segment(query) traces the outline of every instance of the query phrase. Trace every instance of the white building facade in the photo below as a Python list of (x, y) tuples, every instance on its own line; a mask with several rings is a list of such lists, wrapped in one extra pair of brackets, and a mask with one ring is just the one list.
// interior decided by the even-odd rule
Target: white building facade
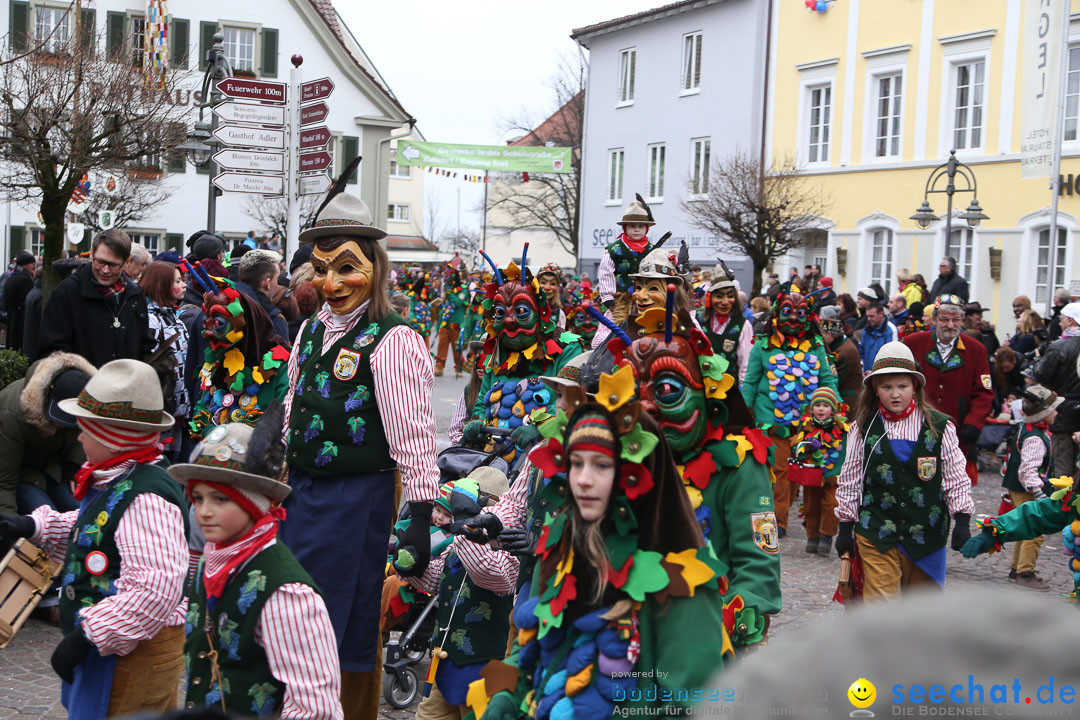
[[(590, 52), (583, 139), (582, 226), (579, 249), (579, 268), (594, 278), (605, 247), (617, 239), (623, 209), (639, 192), (650, 205), (658, 223), (649, 236), (654, 241), (667, 231), (674, 233), (667, 244), (675, 247), (685, 239), (693, 263), (711, 267), (717, 263), (720, 239), (693, 226), (680, 207), (681, 201), (706, 191), (711, 163), (738, 150), (756, 152), (761, 148), (765, 74), (768, 3), (745, 0), (689, 0), (575, 30), (571, 37)], [(748, 259), (724, 250), (722, 258), (735, 271), (743, 287), (750, 288), (752, 267)]]

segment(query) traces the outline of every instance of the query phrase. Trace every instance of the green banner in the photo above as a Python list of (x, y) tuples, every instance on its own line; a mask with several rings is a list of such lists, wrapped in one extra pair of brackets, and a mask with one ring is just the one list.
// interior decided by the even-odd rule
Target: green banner
[(502, 146), (472, 145), (424, 142), (401, 140), (397, 144), (396, 162), (401, 165), (482, 170), (501, 172), (559, 173), (571, 173), (571, 148), (566, 147)]

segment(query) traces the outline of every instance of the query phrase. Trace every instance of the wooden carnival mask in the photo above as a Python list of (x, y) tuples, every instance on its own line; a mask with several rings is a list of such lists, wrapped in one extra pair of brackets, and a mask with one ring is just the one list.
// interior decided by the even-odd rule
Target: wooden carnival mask
[(374, 265), (365, 255), (356, 241), (348, 240), (329, 250), (323, 250), (318, 242), (312, 252), (311, 261), (315, 275), (312, 285), (321, 292), (329, 308), (334, 314), (343, 315), (354, 311), (371, 297), (374, 272)]

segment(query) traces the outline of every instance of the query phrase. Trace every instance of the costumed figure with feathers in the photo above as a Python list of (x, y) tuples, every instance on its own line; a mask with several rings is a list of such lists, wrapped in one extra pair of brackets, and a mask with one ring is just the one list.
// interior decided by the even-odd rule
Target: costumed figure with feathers
[(754, 335), (753, 324), (746, 319), (739, 298), (734, 274), (721, 259), (715, 276), (706, 292), (702, 292), (703, 309), (700, 315), (700, 323), (714, 350), (728, 361), (729, 370), (741, 386), (745, 376)]
[(432, 302), (435, 298), (435, 292), (430, 283), (430, 275), (422, 270), (411, 271), (404, 280), (402, 286), (402, 291), (410, 300), (410, 315), (407, 323), (424, 338), (425, 342), (429, 340), (432, 329)]
[(482, 343), (486, 337), (486, 323), (484, 319), (484, 311), (483, 302), (485, 298), (484, 283), (476, 281), (469, 284), (469, 303), (465, 313), (465, 319), (458, 340), (459, 351), (463, 356), (462, 371), (472, 374), (480, 352), (473, 349), (473, 343)]
[(583, 282), (579, 289), (579, 293), (571, 295), (573, 303), (567, 310), (567, 330), (579, 336), (585, 347), (592, 347), (592, 342), (600, 325), (588, 310), (587, 305), (598, 306), (599, 297), (592, 288), (590, 282)]
[(606, 247), (598, 271), (598, 293), (609, 318), (621, 325), (629, 315), (631, 298), (633, 291), (633, 277), (643, 259), (656, 247), (649, 242), (647, 234), (651, 226), (656, 224), (651, 210), (640, 194), (635, 194), (636, 200), (629, 204), (619, 223), (623, 231), (615, 242)]

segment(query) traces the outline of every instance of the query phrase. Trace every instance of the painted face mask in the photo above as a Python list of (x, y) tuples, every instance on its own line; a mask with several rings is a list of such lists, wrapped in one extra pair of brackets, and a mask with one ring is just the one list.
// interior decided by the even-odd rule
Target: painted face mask
[(666, 288), (668, 281), (658, 278), (636, 278), (633, 299), (638, 311), (643, 312), (654, 307), (664, 308), (667, 294)]
[(549, 304), (554, 304), (557, 299), (559, 290), (558, 278), (553, 273), (544, 273), (537, 276), (537, 281), (541, 290), (547, 297)]
[(511, 352), (525, 350), (539, 340), (540, 314), (536, 299), (526, 287), (519, 282), (511, 281), (501, 286), (497, 291), (493, 300), (492, 318), (494, 329), (504, 349)]
[(335, 314), (347, 314), (357, 309), (371, 296), (374, 267), (355, 241), (348, 241), (329, 251), (320, 250), (318, 246), (313, 250), (311, 261), (315, 276), (312, 283), (316, 289), (321, 290), (329, 308)]
[(589, 313), (582, 309), (578, 308), (572, 312), (571, 316), (568, 318), (569, 330), (583, 338), (587, 347), (589, 346), (598, 328), (596, 322)]
[(736, 292), (734, 288), (720, 288), (711, 292), (710, 297), (711, 306), (717, 316), (721, 317), (725, 317), (730, 315), (735, 304), (736, 296)]
[(684, 455), (699, 444), (707, 431), (707, 415), (705, 386), (697, 355), (691, 342), (684, 337), (673, 336), (671, 342), (665, 342), (663, 336), (649, 335), (635, 341), (625, 354), (638, 380), (641, 407), (656, 419), (676, 457)]
[(246, 324), (239, 293), (234, 287), (223, 287), (217, 294), (205, 296), (203, 305), (205, 318), (203, 333), (211, 350), (218, 352), (234, 347), (243, 338)]
[(782, 334), (789, 337), (800, 337), (806, 334), (810, 327), (811, 313), (806, 300), (801, 294), (793, 293), (784, 296), (779, 305), (774, 322), (778, 331)]

